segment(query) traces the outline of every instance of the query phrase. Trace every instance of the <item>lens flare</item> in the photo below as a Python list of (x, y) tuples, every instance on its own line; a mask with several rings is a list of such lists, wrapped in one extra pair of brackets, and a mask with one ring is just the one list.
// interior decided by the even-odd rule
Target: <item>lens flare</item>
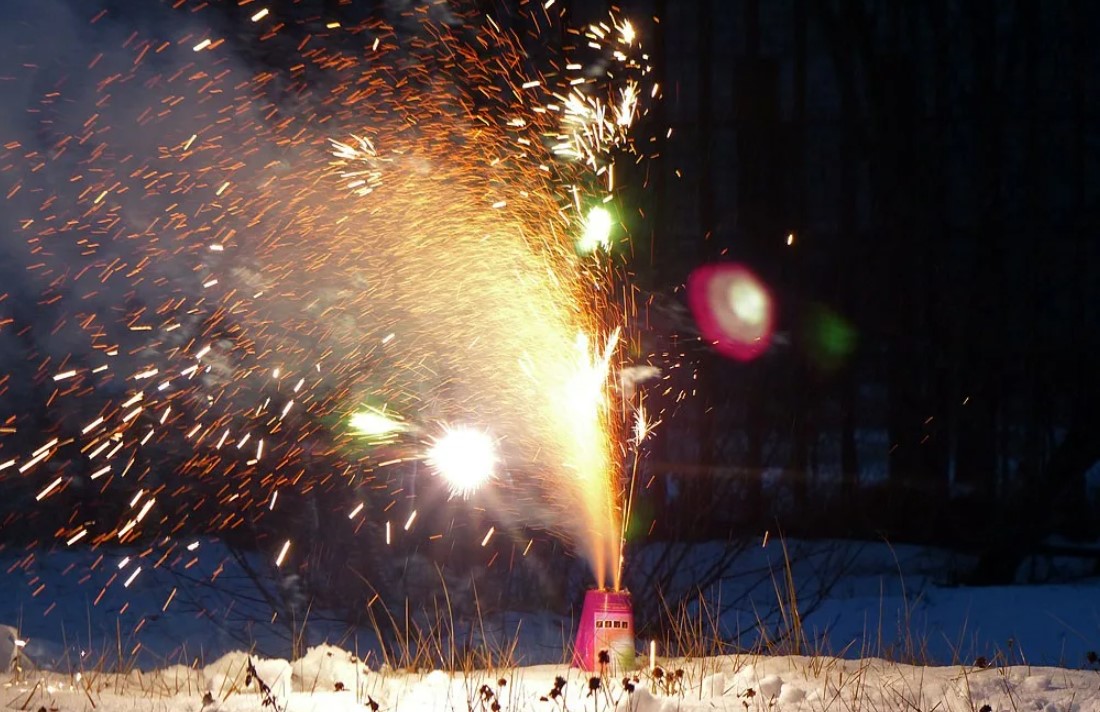
[(446, 482), (453, 497), (468, 498), (493, 478), (498, 461), (496, 444), (486, 431), (463, 426), (446, 429), (443, 435), (434, 441), (428, 451), (426, 459), (432, 470)]
[(702, 334), (718, 352), (738, 360), (747, 361), (757, 358), (767, 350), (771, 341), (774, 317), (774, 306), (772, 298), (765, 284), (746, 267), (736, 264), (721, 264), (699, 267), (688, 278), (688, 302)]
[(400, 433), (406, 432), (409, 428), (406, 424), (388, 414), (383, 410), (371, 408), (366, 408), (352, 414), (348, 419), (348, 424), (357, 434), (370, 439), (391, 439)]
[(726, 295), (727, 301), (727, 306), (740, 321), (749, 329), (759, 329), (768, 317), (768, 310), (769, 306), (767, 294), (758, 283), (745, 279), (729, 283)]

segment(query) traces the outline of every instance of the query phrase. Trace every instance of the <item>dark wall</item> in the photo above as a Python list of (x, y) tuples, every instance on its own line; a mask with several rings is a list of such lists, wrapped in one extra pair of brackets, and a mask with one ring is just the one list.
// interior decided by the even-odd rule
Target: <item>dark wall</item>
[[(982, 544), (995, 531), (1025, 528), (1031, 541), (1053, 532), (1094, 537), (1097, 488), (1085, 476), (1100, 456), (1091, 436), (1100, 424), (1100, 387), (1092, 361), (1098, 345), (1097, 290), (1100, 136), (1096, 80), (1100, 56), (1090, 39), (1100, 27), (1100, 7), (1088, 2), (864, 2), (841, 0), (621, 2), (626, 15), (661, 15), (650, 39), (665, 85), (665, 100), (650, 118), (674, 132), (649, 178), (649, 216), (636, 235), (636, 271), (664, 309), (707, 386), (698, 403), (682, 405), (657, 446), (650, 467), (681, 482), (680, 489), (730, 487), (734, 501), (729, 519), (751, 529), (783, 516), (818, 532), (885, 533)], [(742, 260), (770, 282), (780, 309), (780, 339), (765, 357), (747, 366), (722, 360), (695, 344), (674, 291), (693, 267), (710, 260)], [(658, 351), (668, 349), (667, 334), (653, 334)], [(822, 513), (821, 497), (840, 505)], [(768, 501), (753, 492), (763, 479)]]

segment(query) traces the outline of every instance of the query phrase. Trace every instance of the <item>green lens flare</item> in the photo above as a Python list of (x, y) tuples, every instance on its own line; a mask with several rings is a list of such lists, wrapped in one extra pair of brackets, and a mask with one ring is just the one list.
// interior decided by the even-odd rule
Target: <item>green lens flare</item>
[(817, 306), (811, 312), (808, 328), (810, 355), (820, 368), (827, 370), (835, 370), (848, 362), (857, 347), (858, 335), (854, 327), (837, 313), (823, 306)]
[(391, 437), (408, 430), (407, 425), (400, 420), (387, 414), (385, 411), (372, 408), (366, 408), (349, 415), (348, 424), (357, 434), (374, 439), (379, 439)]

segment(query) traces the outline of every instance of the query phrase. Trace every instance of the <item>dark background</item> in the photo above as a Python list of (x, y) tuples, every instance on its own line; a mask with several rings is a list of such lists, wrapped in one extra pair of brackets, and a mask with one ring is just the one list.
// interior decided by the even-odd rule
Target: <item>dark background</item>
[(1098, 147), (1095, 32), (1100, 28), (1100, 6), (1087, 2), (786, 0), (691, 1), (622, 4), (627, 15), (656, 14), (662, 19), (650, 41), (667, 97), (651, 119), (674, 130), (649, 178), (645, 224), (635, 236), (637, 282), (655, 291), (654, 323), (684, 324), (676, 288), (698, 264), (733, 259), (747, 264), (771, 284), (778, 304), (780, 340), (767, 355), (748, 365), (724, 360), (692, 341), (689, 328), (663, 347), (684, 352), (697, 361), (696, 390), (675, 418), (660, 428), (650, 461), (658, 529), (712, 536), (777, 527), (800, 536), (846, 536), (944, 544), (979, 555), (976, 566), (959, 575), (974, 583), (1009, 582), (1026, 554), (1070, 540), (1094, 540), (1098, 532), (1097, 461), (1100, 457), (1100, 380), (1097, 369)]

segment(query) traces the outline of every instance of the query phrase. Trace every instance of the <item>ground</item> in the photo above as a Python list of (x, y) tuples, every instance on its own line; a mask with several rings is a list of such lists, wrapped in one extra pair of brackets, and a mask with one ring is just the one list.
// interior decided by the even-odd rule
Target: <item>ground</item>
[[(881, 545), (789, 542), (788, 550), (797, 554), (793, 572), (801, 588), (803, 644), (799, 648), (744, 645), (759, 652), (715, 656), (708, 629), (695, 633), (695, 658), (665, 658), (659, 641), (655, 662), (640, 654), (637, 669), (584, 672), (567, 666), (573, 626), (568, 612), (506, 612), (454, 636), (429, 640), (415, 670), (394, 669), (397, 651), (372, 648), (367, 630), (354, 635), (318, 620), (299, 626), (297, 639), (289, 642), (255, 613), (255, 591), (227, 565), (215, 542), (206, 542), (203, 561), (187, 569), (189, 580), (167, 569), (147, 568), (134, 575), (134, 560), (121, 550), (103, 558), (93, 552), (7, 552), (0, 570), (0, 623), (10, 623), (22, 644), (18, 669), (0, 678), (3, 705), (16, 710), (211, 712), (222, 710), (339, 710), (432, 711), (698, 710), (844, 712), (1023, 712), (1100, 712), (1100, 580), (1073, 572), (1073, 562), (1055, 562), (1060, 583), (969, 589), (940, 580), (949, 566), (942, 551)], [(736, 600), (719, 623), (725, 631), (774, 600), (775, 590), (768, 580), (761, 589), (725, 593)], [(821, 601), (809, 595), (822, 569), (843, 568)], [(755, 571), (771, 556), (769, 548), (756, 547), (738, 565)], [(705, 568), (709, 555), (705, 545), (690, 558)], [(478, 649), (476, 663), (462, 663), (471, 646)], [(690, 559), (683, 566), (687, 580), (694, 575)], [(638, 640), (638, 650), (648, 652), (649, 640)]]
[[(789, 710), (858, 712), (912, 711), (989, 712), (1097, 712), (1100, 708), (1100, 672), (1034, 667), (916, 667), (876, 659), (848, 660), (806, 657), (729, 656), (689, 660), (657, 660), (664, 675), (659, 678), (649, 671), (647, 661), (627, 678), (634, 689), (628, 692), (620, 676), (602, 678), (599, 689), (590, 691), (590, 675), (561, 666), (533, 666), (450, 674), (439, 671), (411, 673), (364, 669), (349, 652), (320, 646), (297, 662), (258, 660), (254, 666), (272, 693), (260, 694), (255, 681), (247, 686), (247, 655), (236, 653), (199, 670), (173, 668), (141, 675), (87, 674), (78, 679), (35, 674), (8, 678), (3, 685), (4, 702), (9, 709), (92, 710), (99, 712), (146, 710), (164, 712), (279, 709), (288, 712), (359, 710), (372, 709), (412, 712), (495, 709), (537, 712), (541, 710), (632, 710), (638, 712), (721, 710), (744, 712)], [(559, 675), (567, 680), (562, 687), (554, 682)]]

